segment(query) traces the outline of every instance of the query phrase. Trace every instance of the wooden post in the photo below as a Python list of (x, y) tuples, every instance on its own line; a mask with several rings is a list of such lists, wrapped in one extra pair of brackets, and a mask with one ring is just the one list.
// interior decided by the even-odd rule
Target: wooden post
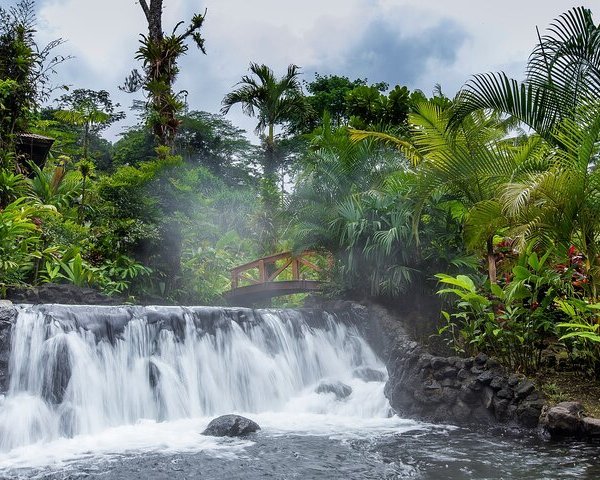
[(264, 261), (262, 258), (259, 262), (258, 266), (259, 268), (259, 280), (264, 283), (266, 280), (265, 262)]
[(294, 258), (292, 262), (292, 280), (298, 280), (299, 278), (299, 262), (297, 258)]

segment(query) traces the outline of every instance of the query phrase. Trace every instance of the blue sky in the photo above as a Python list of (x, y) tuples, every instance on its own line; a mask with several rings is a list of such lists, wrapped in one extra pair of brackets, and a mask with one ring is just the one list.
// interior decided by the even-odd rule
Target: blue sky
[[(278, 73), (283, 73), (290, 62), (301, 66), (306, 80), (314, 79), (314, 72), (338, 74), (418, 88), (429, 94), (438, 82), (446, 94), (453, 95), (473, 73), (502, 70), (518, 78), (522, 77), (526, 59), (536, 40), (535, 25), (543, 31), (552, 19), (577, 3), (559, 0), (322, 0), (165, 0), (165, 29), (170, 29), (180, 20), (189, 20), (193, 12), (208, 11), (203, 34), (206, 40), (207, 56), (192, 48), (181, 63), (181, 74), (176, 88), (188, 90), (190, 108), (217, 112), (222, 98), (247, 70), (250, 61), (269, 64)], [(69, 84), (74, 88), (105, 89), (127, 109), (134, 97), (118, 91), (117, 87), (136, 64), (133, 59), (139, 36), (146, 28), (142, 11), (136, 0), (37, 0), (40, 42), (60, 37), (68, 41), (61, 48), (61, 53), (76, 57), (60, 67), (56, 81)], [(232, 109), (229, 118), (236, 124), (252, 132), (255, 123), (242, 115), (239, 109)], [(112, 139), (135, 119), (131, 116), (107, 134)], [(600, 0), (585, 3), (600, 22)], [(0, 5), (6, 7), (14, 2), (7, 0), (0, 0)]]

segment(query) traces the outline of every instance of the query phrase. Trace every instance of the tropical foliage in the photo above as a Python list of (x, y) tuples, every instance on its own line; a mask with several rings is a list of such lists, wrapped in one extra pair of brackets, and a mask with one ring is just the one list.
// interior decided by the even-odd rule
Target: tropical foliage
[[(269, 65), (251, 62), (250, 72), (223, 97), (221, 114), (187, 110), (183, 92), (176, 92), (179, 63), (191, 40), (204, 53), (203, 15), (194, 15), (185, 29), (180, 22), (169, 34), (162, 31), (163, 0), (139, 1), (148, 26), (136, 56), (143, 68), (126, 79), (125, 90), (143, 90), (147, 99), (134, 105), (140, 121), (112, 143), (101, 136), (103, 130), (125, 116), (106, 91), (75, 88), (48, 105), (49, 77), (66, 57), (50, 55), (60, 39), (43, 48), (36, 44), (33, 0), (22, 0), (0, 14), (0, 291), (52, 282), (94, 287), (129, 300), (214, 303), (230, 288), (229, 269), (259, 256), (286, 250), (314, 250), (333, 260), (327, 294), (357, 299), (372, 298), (394, 305), (411, 301), (414, 292), (439, 293), (445, 304), (439, 330), (452, 349), (462, 354), (486, 352), (510, 367), (529, 372), (540, 369), (557, 350), (574, 367), (600, 373), (600, 177), (597, 169), (600, 136), (600, 30), (587, 8), (572, 8), (554, 21), (532, 51), (523, 83), (499, 73), (473, 76), (453, 99), (436, 86), (431, 97), (401, 85), (320, 74), (302, 83), (301, 69), (292, 63), (280, 78)], [(47, 159), (35, 162), (19, 143), (21, 135), (55, 139)], [(257, 146), (224, 116), (238, 104), (244, 113), (256, 119)]]

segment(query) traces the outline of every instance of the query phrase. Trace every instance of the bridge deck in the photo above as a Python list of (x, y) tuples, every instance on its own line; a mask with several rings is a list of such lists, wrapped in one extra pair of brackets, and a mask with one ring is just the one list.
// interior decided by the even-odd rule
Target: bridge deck
[(274, 297), (299, 293), (306, 293), (318, 291), (322, 289), (323, 282), (311, 280), (289, 280), (285, 281), (268, 282), (240, 287), (227, 293), (224, 297), (230, 302), (234, 302), (242, 304), (246, 304), (258, 301), (266, 300)]
[[(290, 252), (279, 253), (253, 261), (237, 267), (231, 270), (231, 290), (224, 296), (230, 303), (243, 304), (249, 304), (279, 296), (318, 291), (322, 289), (323, 281), (305, 278), (306, 273), (313, 277), (321, 274), (322, 268), (317, 265), (313, 257), (323, 256), (315, 252), (307, 251), (295, 256)], [(288, 277), (280, 280), (283, 276)]]

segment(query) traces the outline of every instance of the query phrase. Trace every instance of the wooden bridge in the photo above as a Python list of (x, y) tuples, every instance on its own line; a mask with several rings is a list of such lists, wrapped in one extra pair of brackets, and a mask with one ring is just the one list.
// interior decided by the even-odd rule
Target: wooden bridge
[[(319, 278), (324, 269), (315, 263), (315, 258), (323, 258), (322, 254), (311, 251), (307, 251), (295, 256), (290, 252), (284, 252), (261, 258), (237, 267), (231, 270), (231, 290), (226, 294), (226, 298), (231, 304), (240, 305), (248, 305), (275, 297), (298, 293), (306, 293), (321, 290), (323, 283)], [(331, 267), (331, 259), (327, 258), (327, 262)]]

